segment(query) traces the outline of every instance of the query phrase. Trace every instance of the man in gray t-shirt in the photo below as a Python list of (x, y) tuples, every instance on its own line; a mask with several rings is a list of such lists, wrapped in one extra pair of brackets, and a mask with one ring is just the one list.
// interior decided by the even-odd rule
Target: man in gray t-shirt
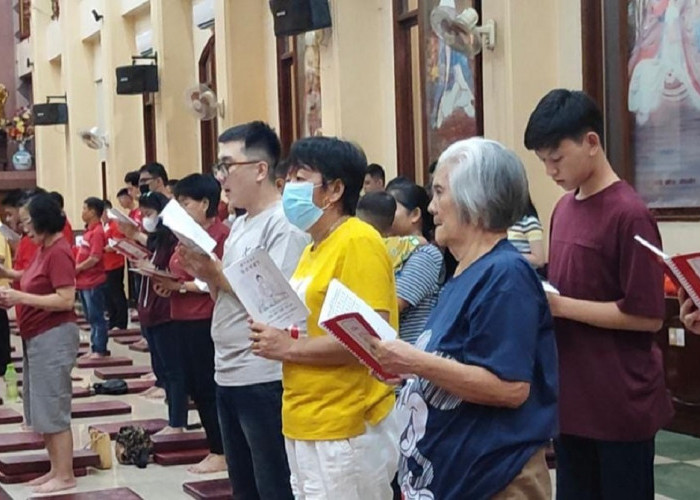
[(192, 274), (206, 282), (215, 301), (211, 333), (215, 348), (215, 378), (217, 385), (217, 406), (230, 480), (238, 498), (271, 498), (284, 500), (293, 498), (289, 480), (290, 475), (281, 430), (282, 369), (279, 362), (252, 355), (247, 312), (236, 296), (222, 272), (224, 268), (257, 248), (264, 248), (286, 277), (291, 277), (303, 250), (309, 241), (307, 235), (289, 223), (284, 214), (278, 189), (275, 184), (275, 167), (280, 157), (280, 144), (276, 133), (264, 122), (251, 122), (225, 130), (219, 138), (219, 162), (214, 173), (222, 183), (229, 199), (235, 206), (246, 210), (246, 214), (235, 220), (225, 244), (222, 263), (187, 252), (187, 260)]

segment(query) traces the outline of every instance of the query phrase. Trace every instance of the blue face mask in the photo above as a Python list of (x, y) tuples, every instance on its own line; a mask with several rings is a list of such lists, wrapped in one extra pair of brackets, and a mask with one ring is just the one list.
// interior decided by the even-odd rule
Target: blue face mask
[(292, 224), (305, 232), (311, 227), (320, 219), (324, 211), (313, 203), (313, 192), (315, 185), (310, 182), (290, 182), (285, 185), (282, 198), (282, 202), (285, 215)]

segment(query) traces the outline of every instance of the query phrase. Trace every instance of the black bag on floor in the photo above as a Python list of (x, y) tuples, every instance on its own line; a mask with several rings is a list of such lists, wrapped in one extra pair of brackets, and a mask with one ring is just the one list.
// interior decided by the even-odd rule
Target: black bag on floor
[(115, 438), (115, 454), (119, 463), (128, 465), (129, 464), (135, 465), (139, 468), (145, 468), (149, 461), (153, 445), (149, 435), (143, 427), (137, 426), (125, 426), (120, 428), (119, 432)]
[(113, 395), (120, 395), (128, 393), (128, 387), (126, 381), (122, 379), (112, 379), (106, 381), (102, 383), (97, 383), (93, 384), (93, 388), (96, 394)]

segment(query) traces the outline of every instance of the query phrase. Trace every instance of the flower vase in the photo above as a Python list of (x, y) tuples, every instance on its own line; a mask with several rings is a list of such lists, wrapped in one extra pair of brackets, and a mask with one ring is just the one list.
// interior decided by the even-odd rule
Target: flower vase
[(22, 171), (30, 170), (32, 166), (32, 157), (30, 153), (26, 150), (24, 141), (19, 142), (19, 148), (12, 157), (12, 162), (15, 170)]

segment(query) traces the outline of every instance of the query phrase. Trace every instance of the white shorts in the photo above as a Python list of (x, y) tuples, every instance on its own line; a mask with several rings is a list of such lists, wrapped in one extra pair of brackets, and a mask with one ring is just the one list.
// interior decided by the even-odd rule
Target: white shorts
[(394, 411), (376, 426), (367, 425), (366, 432), (359, 436), (347, 439), (328, 441), (307, 441), (284, 439), (291, 473), (291, 484), (296, 500), (391, 500), (393, 496), (391, 484), (397, 470), (399, 453), (398, 449), (399, 431)]

